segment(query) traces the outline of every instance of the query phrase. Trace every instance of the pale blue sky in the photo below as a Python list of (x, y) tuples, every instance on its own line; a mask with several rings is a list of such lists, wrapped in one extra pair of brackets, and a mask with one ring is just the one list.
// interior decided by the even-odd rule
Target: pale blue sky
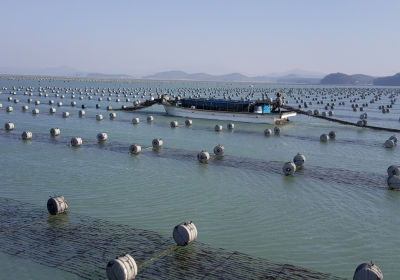
[(350, 74), (361, 73), (379, 76), (390, 75), (400, 71), (400, 1), (348, 1), (299, 0), (251, 1), (150, 1), (60, 1), (2, 0), (0, 4), (1, 10), (0, 43), (0, 66), (37, 67), (54, 67), (65, 65), (84, 71), (141, 75), (159, 71), (182, 70), (192, 72), (203, 71), (213, 74), (227, 73), (236, 71), (248, 75), (263, 75), (273, 72), (281, 72), (297, 68), (325, 73), (342, 72)]

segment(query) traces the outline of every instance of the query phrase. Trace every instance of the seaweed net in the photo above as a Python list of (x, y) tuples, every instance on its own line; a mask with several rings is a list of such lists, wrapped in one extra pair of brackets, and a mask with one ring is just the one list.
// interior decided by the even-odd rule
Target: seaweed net
[(277, 279), (291, 279), (295, 280), (306, 279), (342, 279), (330, 275), (312, 271), (287, 264), (278, 264), (261, 258), (257, 258), (238, 252), (232, 252), (197, 242), (184, 247), (175, 246), (173, 239), (151, 231), (136, 229), (126, 225), (117, 224), (103, 220), (71, 213), (49, 216), (45, 208), (6, 198), (0, 198), (0, 251), (15, 256), (28, 259), (40, 264), (69, 272), (85, 279), (106, 279), (105, 267), (109, 261), (117, 256), (128, 253), (134, 258), (139, 268), (137, 279)]
[[(354, 187), (365, 188), (387, 189), (387, 175), (364, 172), (360, 172), (323, 166), (311, 166), (307, 165), (299, 168), (293, 176), (298, 176), (302, 178), (311, 179), (342, 184)], [(221, 156), (212, 156), (207, 164), (213, 165), (234, 168), (246, 169), (252, 171), (266, 172), (280, 174), (284, 175), (282, 168), (285, 162), (277, 161), (266, 161), (257, 159), (227, 155)], [(190, 162), (197, 164), (197, 153), (199, 152), (164, 147), (152, 149), (152, 146), (142, 146), (141, 155), (151, 157), (160, 158)], [(93, 139), (83, 139), (85, 148), (105, 150), (113, 152), (129, 154), (129, 144), (113, 141), (101, 142), (93, 141)], [(52, 137), (42, 133), (36, 133), (32, 141), (54, 144), (70, 145), (70, 141), (71, 137), (63, 136)], [(20, 133), (15, 131), (10, 132), (0, 133), (0, 137), (15, 139), (20, 139)]]

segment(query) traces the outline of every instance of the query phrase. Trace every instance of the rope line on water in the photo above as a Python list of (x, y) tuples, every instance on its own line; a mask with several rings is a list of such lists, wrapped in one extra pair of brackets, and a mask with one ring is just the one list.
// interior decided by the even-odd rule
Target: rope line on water
[(138, 267), (139, 270), (140, 268), (153, 260), (158, 258), (172, 250), (176, 248), (177, 247), (179, 246), (177, 245), (174, 246), (158, 255), (145, 262), (139, 266)]
[(90, 142), (83, 143), (80, 145), (82, 145), (88, 144), (93, 143), (97, 141), (92, 141)]
[(14, 231), (27, 226), (47, 220), (58, 216), (59, 215), (54, 215), (35, 221), (29, 223), (16, 227), (6, 230), (2, 232), (0, 232), (0, 235), (8, 232)]

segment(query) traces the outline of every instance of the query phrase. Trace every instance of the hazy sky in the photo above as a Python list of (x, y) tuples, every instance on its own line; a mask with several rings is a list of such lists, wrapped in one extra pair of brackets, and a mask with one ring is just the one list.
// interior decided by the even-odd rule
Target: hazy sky
[(204, 71), (213, 74), (236, 72), (248, 75), (263, 75), (273, 72), (282, 72), (296, 68), (324, 73), (341, 72), (349, 74), (361, 73), (379, 76), (392, 75), (400, 71), (400, 0), (355, 1), (347, 0), (321, 0), (227, 1), (209, 0), (187, 1), (154, 1), (150, 0), (136, 1), (63, 1), (1, 0), (0, 51), (0, 66), (31, 67), (55, 67), (66, 65), (83, 71), (142, 75), (160, 71), (181, 70), (192, 72)]

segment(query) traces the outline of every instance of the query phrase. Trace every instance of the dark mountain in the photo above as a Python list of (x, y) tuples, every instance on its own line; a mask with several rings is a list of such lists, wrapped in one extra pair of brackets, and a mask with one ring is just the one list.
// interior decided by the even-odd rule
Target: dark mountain
[(355, 85), (356, 83), (356, 79), (346, 74), (340, 73), (333, 73), (326, 76), (322, 79), (320, 83), (323, 84), (331, 84), (350, 85)]
[(362, 74), (354, 74), (350, 76), (354, 78), (355, 78), (357, 82), (362, 83), (369, 84), (373, 84), (373, 81), (375, 77), (370, 76)]
[(398, 73), (393, 76), (381, 77), (379, 77), (373, 80), (373, 85), (386, 86), (400, 86), (400, 73)]
[(320, 83), (323, 84), (330, 84), (351, 85), (373, 84), (374, 77), (366, 75), (360, 74), (349, 75), (341, 73), (333, 73), (326, 76), (322, 79)]

